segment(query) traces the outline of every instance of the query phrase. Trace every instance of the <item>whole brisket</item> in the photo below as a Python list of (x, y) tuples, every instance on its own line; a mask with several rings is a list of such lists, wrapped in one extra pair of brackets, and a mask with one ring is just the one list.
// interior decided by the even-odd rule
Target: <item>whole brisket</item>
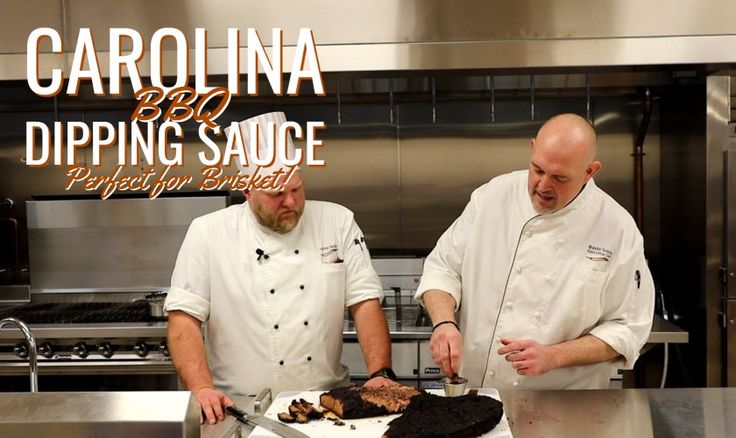
[(445, 437), (450, 438), (473, 437), (479, 436), (493, 429), (500, 421), (503, 415), (503, 404), (498, 400), (485, 396), (478, 396), (476, 391), (467, 395), (456, 397), (444, 397), (425, 393), (413, 398), (403, 414), (389, 423), (389, 428), (385, 434), (386, 438), (424, 438)]

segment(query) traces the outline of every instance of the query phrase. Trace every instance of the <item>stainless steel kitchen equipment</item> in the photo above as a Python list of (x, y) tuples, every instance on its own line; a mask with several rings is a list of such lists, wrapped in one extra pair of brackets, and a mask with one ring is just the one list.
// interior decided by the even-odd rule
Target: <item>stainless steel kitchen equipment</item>
[[(284, 28), (285, 59), (293, 54), (298, 27), (312, 28), (327, 89), (326, 96), (303, 95), (286, 99), (270, 95), (267, 80), (260, 78), (260, 96), (235, 96), (221, 122), (239, 121), (268, 109), (284, 110), (295, 121), (326, 120), (324, 159), (330, 166), (303, 174), (310, 197), (339, 202), (354, 210), (373, 254), (425, 256), (438, 237), (460, 213), (473, 189), (496, 175), (527, 166), (527, 143), (545, 117), (568, 110), (585, 116), (597, 127), (604, 170), (595, 181), (621, 204), (641, 219), (648, 259), (672, 320), (693, 334), (690, 346), (671, 351), (672, 381), (682, 385), (724, 385), (730, 320), (724, 285), (732, 291), (732, 262), (724, 259), (727, 226), (724, 170), (729, 121), (733, 121), (729, 73), (736, 65), (736, 3), (730, 0), (673, 3), (669, 0), (600, 2), (579, 0), (539, 3), (532, 0), (509, 2), (420, 0), (360, 2), (319, 0), (302, 4), (226, 0), (213, 9), (191, 0), (164, 15), (137, 19), (150, 9), (150, 1), (134, 0), (112, 6), (88, 0), (58, 2), (50, 9), (43, 0), (1, 1), (5, 26), (0, 26), (0, 79), (2, 83), (0, 145), (0, 199), (14, 199), (2, 212), (16, 219), (21, 238), (19, 249), (25, 270), (25, 202), (34, 193), (61, 193), (66, 178), (60, 168), (30, 168), (24, 164), (26, 120), (129, 121), (134, 102), (132, 90), (126, 86), (121, 95), (96, 97), (88, 81), (83, 81), (79, 95), (41, 98), (30, 93), (25, 82), (27, 35), (40, 24), (59, 30), (67, 52), (55, 55), (44, 45), (39, 56), (41, 77), (48, 78), (52, 68), (60, 68), (68, 78), (75, 39), (82, 26), (92, 30), (105, 78), (111, 26), (134, 28), (147, 43), (159, 27), (178, 27), (191, 43), (195, 27), (207, 29), (208, 85), (225, 85), (227, 27), (256, 28), (266, 45), (271, 44), (269, 28)], [(199, 173), (195, 126), (185, 125), (185, 173)], [(63, 272), (42, 272), (35, 287), (59, 291), (69, 279)], [(150, 73), (150, 51), (145, 49), (139, 66), (143, 77)], [(89, 151), (80, 147), (80, 159), (87, 163)], [(30, 258), (34, 269), (48, 261)], [(174, 49), (166, 48), (163, 57), (174, 59)], [(111, 270), (111, 280), (125, 274)], [(147, 248), (147, 254), (157, 254), (158, 248)], [(241, 90), (250, 79), (242, 75)], [(64, 252), (54, 256), (75, 260)], [(94, 280), (106, 288), (103, 277)]]
[(119, 198), (102, 200), (98, 197), (50, 196), (38, 196), (27, 203), (30, 266), (33, 273), (31, 280), (32, 293), (71, 293), (137, 292), (148, 293), (168, 289), (176, 255), (188, 227), (195, 217), (229, 206), (229, 197), (222, 193), (203, 192), (180, 196), (164, 197), (151, 200), (144, 196), (133, 198)]
[[(91, 28), (106, 77), (110, 27), (128, 27), (137, 30), (146, 44), (139, 65), (141, 76), (148, 76), (151, 70), (150, 47), (151, 36), (158, 28), (171, 27), (180, 28), (191, 46), (195, 40), (194, 28), (207, 28), (207, 70), (210, 76), (227, 74), (227, 27), (239, 27), (243, 36), (247, 27), (257, 28), (265, 45), (271, 45), (271, 28), (284, 29), (284, 59), (291, 60), (299, 28), (308, 27), (313, 29), (318, 50), (322, 72), (431, 71), (452, 69), (569, 68), (725, 63), (733, 63), (734, 27), (729, 19), (736, 10), (731, 0), (712, 0), (698, 4), (679, 3), (674, 6), (666, 0), (652, 0), (645, 4), (632, 0), (591, 4), (583, 0), (539, 4), (533, 0), (521, 0), (510, 4), (477, 0), (455, 0), (450, 7), (441, 0), (407, 0), (397, 4), (391, 0), (377, 0), (368, 4), (355, 0), (336, 3), (326, 0), (297, 4), (284, 0), (268, 2), (227, 0), (212, 9), (195, 0), (183, 0), (180, 7), (162, 16), (137, 19), (150, 5), (146, 0), (133, 0), (116, 5), (113, 11), (93, 0), (63, 2), (55, 8), (44, 7), (44, 0), (30, 2), (37, 14), (32, 21), (27, 19), (28, 5), (7, 0), (4, 5), (7, 26), (0, 32), (0, 51), (3, 55), (0, 80), (26, 80), (26, 36), (40, 24), (61, 30), (67, 54), (56, 56), (45, 48), (39, 59), (41, 77), (49, 77), (51, 68), (70, 66), (79, 27)], [(284, 62), (284, 70), (290, 70), (290, 62)], [(245, 58), (240, 71), (245, 72)]]
[[(383, 306), (392, 341), (392, 351), (393, 369), (400, 381), (406, 384), (417, 386), (426, 381), (438, 378), (439, 370), (426, 352), (428, 340), (431, 333), (431, 328), (423, 310), (413, 298), (422, 271), (423, 259), (414, 257), (376, 257), (371, 260), (384, 288), (384, 296)], [(342, 362), (349, 367), (352, 379), (358, 381), (367, 379), (368, 373), (359, 344), (357, 342), (357, 332), (346, 310)]]
[(126, 438), (158, 438), (162, 437), (191, 438), (200, 437), (199, 406), (190, 392), (173, 392), (167, 391), (143, 392), (102, 392), (82, 393), (76, 392), (54, 393), (0, 393), (0, 429), (4, 438), (48, 437), (67, 438), (87, 436)]
[[(162, 306), (177, 253), (190, 222), (196, 217), (229, 206), (229, 195), (221, 194), (195, 195), (170, 197), (153, 200), (145, 198), (100, 199), (43, 197), (28, 202), (29, 240), (33, 271), (30, 303), (0, 308), (0, 317), (17, 317), (28, 324), (36, 337), (39, 373), (54, 389), (67, 390), (83, 384), (85, 388), (140, 389), (176, 389), (178, 385), (166, 342), (166, 321)], [(0, 376), (16, 376), (27, 372), (27, 358), (35, 356), (36, 349), (16, 340), (10, 330), (0, 330)], [(6, 383), (4, 390), (15, 387)]]
[[(736, 77), (731, 75), (728, 90), (725, 94), (729, 96), (727, 133), (728, 137), (724, 145), (725, 163), (725, 203), (724, 208), (725, 212), (724, 219), (725, 236), (723, 248), (724, 258), (722, 267), (720, 268), (724, 291), (723, 296), (724, 301), (723, 308), (724, 316), (722, 322), (726, 329), (725, 341), (726, 349), (726, 378), (728, 386), (736, 386)], [(722, 128), (719, 132), (723, 132)]]
[[(670, 358), (689, 364), (684, 369), (683, 385), (736, 385), (736, 354), (733, 346), (736, 339), (732, 322), (734, 318), (734, 275), (736, 259), (733, 250), (736, 230), (733, 181), (734, 169), (733, 151), (735, 147), (736, 103), (733, 72), (726, 71), (706, 77), (701, 83), (682, 87), (663, 97), (661, 106), (662, 142), (662, 191), (662, 267), (666, 269), (660, 277), (661, 286), (667, 293), (669, 320), (690, 331), (691, 343)], [(703, 115), (698, 108), (707, 110)]]

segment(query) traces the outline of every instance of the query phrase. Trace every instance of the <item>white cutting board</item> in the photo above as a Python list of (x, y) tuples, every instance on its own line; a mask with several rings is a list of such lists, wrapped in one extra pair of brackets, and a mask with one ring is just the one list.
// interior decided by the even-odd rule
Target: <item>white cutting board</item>
[[(345, 426), (335, 426), (331, 420), (312, 420), (306, 424), (293, 423), (288, 425), (314, 438), (352, 437), (357, 438), (380, 438), (388, 428), (388, 423), (400, 415), (396, 414), (362, 419), (344, 420)], [(325, 391), (306, 391), (302, 392), (283, 392), (278, 394), (264, 416), (278, 421), (277, 416), (278, 412), (287, 412), (292, 400), (302, 398), (311, 403), (319, 406), (319, 396)], [(504, 411), (502, 419), (494, 429), (481, 436), (485, 438), (512, 438), (511, 430)], [(279, 436), (257, 426), (249, 436), (253, 438), (271, 438)], [(498, 390), (490, 388), (479, 389), (479, 395), (490, 396), (500, 401)], [(443, 396), (443, 390), (428, 390), (427, 392)], [(351, 429), (351, 425), (355, 425), (355, 429)]]

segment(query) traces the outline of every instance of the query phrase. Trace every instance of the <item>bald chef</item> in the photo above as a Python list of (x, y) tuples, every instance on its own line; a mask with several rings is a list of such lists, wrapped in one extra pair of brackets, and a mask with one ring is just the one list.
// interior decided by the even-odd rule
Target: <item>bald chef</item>
[[(607, 388), (614, 367), (631, 368), (648, 336), (653, 318), (654, 286), (644, 257), (643, 240), (630, 214), (596, 185), (593, 178), (603, 167), (596, 157), (597, 136), (593, 127), (582, 116), (563, 114), (546, 121), (532, 142), (529, 169), (498, 176), (474, 191), (463, 213), (440, 238), (426, 262), (417, 295), (427, 308), (434, 326), (430, 347), (434, 359), (446, 374), (462, 373), (472, 386), (486, 386), (507, 389), (584, 389)], [(459, 325), (455, 320), (455, 312), (459, 309)]]
[[(197, 218), (191, 223), (178, 255), (165, 307), (169, 313), (168, 340), (174, 365), (185, 386), (194, 393), (209, 424), (223, 419), (223, 406), (233, 404), (227, 395), (253, 394), (269, 387), (274, 394), (286, 390), (328, 389), (349, 383), (348, 369), (340, 363), (344, 309), (348, 308), (354, 319), (359, 340), (371, 378), (366, 384), (374, 387), (392, 383), (390, 339), (381, 305), (382, 286), (372, 266), (362, 233), (349, 210), (337, 204), (305, 200), (305, 189), (298, 170), (287, 182), (283, 191), (245, 191), (246, 202)], [(247, 145), (251, 122), (259, 123), (259, 132), (265, 132), (270, 121), (277, 128), (286, 121), (285, 115), (279, 112), (264, 114), (240, 123), (240, 128)], [(277, 161), (258, 172), (262, 176), (279, 170), (288, 173), (284, 165)], [(289, 132), (287, 156), (294, 157), (294, 144)], [(256, 168), (245, 168), (238, 163), (242, 174), (252, 175)], [(259, 151), (266, 147), (265, 139), (260, 138)], [(205, 343), (200, 326), (205, 323)]]

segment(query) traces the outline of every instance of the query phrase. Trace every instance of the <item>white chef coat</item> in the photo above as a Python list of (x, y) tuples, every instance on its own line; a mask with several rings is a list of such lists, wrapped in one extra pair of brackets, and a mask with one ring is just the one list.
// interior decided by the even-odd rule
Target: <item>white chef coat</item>
[[(643, 252), (643, 239), (630, 215), (608, 195), (598, 188), (592, 178), (573, 201), (557, 212), (541, 215), (534, 210), (528, 192), (528, 171), (519, 171), (497, 177), (474, 191), (463, 213), (440, 238), (425, 263), (423, 275), (415, 297), (419, 300), (427, 290), (436, 289), (449, 292), (459, 305), (459, 319), (464, 351), (461, 373), (472, 386), (529, 389), (582, 389), (607, 388), (614, 366), (631, 369), (650, 332), (653, 314), (654, 286)], [(623, 356), (626, 361), (556, 369), (541, 376), (520, 376), (497, 350), (502, 347), (500, 339), (532, 339), (543, 344), (552, 344), (574, 339), (590, 334), (602, 340)]]
[[(274, 394), (286, 390), (323, 389), (348, 384), (348, 369), (341, 362), (344, 309), (367, 299), (383, 298), (382, 287), (370, 261), (361, 230), (355, 222), (351, 211), (337, 204), (307, 200), (301, 220), (291, 232), (280, 234), (261, 225), (246, 202), (195, 219), (190, 226), (179, 252), (165, 306), (167, 311), (181, 310), (206, 323), (205, 334), (207, 357), (215, 386), (230, 395), (254, 394), (269, 387)], [(259, 258), (256, 250), (261, 250), (264, 255)]]

